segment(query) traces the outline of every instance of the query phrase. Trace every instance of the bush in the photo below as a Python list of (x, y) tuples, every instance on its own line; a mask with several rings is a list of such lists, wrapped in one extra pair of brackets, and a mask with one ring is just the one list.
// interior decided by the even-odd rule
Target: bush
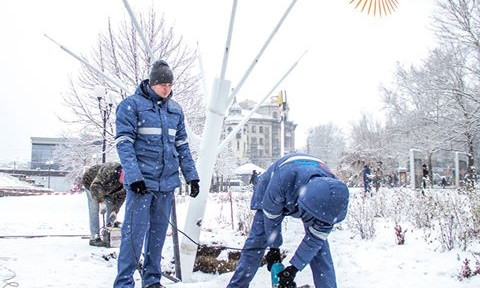
[(349, 207), (348, 219), (347, 220), (350, 227), (355, 230), (360, 234), (361, 239), (372, 239), (375, 235), (375, 228), (374, 221), (375, 215), (374, 202), (371, 197), (351, 196)]

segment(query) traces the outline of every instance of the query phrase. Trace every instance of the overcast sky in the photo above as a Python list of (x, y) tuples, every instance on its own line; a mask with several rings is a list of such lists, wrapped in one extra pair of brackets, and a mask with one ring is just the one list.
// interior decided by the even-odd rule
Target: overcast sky
[[(345, 127), (359, 118), (362, 111), (376, 115), (381, 107), (378, 85), (390, 80), (397, 61), (404, 64), (418, 63), (434, 45), (433, 37), (429, 29), (433, 1), (399, 0), (397, 11), (386, 17), (372, 17), (355, 9), (349, 0), (299, 0), (238, 95), (239, 101), (244, 99), (261, 100), (304, 51), (308, 51), (304, 58), (277, 90), (286, 90), (290, 107), (290, 119), (297, 124), (297, 147), (303, 146), (308, 128), (329, 122)], [(63, 105), (62, 94), (66, 91), (69, 77), (75, 76), (81, 64), (43, 36), (44, 32), (74, 52), (80, 54), (89, 54), (99, 32), (104, 32), (109, 16), (114, 24), (120, 19), (129, 17), (121, 0), (84, 1), (34, 0), (0, 1), (0, 34), (3, 40), (0, 49), (0, 81), (3, 103), (0, 107), (1, 134), (4, 140), (0, 142), (0, 160), (29, 160), (31, 152), (31, 137), (56, 137), (68, 128), (57, 119), (69, 110)], [(160, 12), (164, 12), (168, 24), (174, 26), (175, 31), (193, 45), (199, 43), (208, 87), (212, 88), (213, 78), (219, 74), (231, 9), (232, 1), (218, 0), (193, 0), (157, 1), (137, 0), (128, 2), (136, 12), (144, 11), (153, 5)], [(227, 77), (235, 87), (292, 0), (241, 0), (238, 4)]]

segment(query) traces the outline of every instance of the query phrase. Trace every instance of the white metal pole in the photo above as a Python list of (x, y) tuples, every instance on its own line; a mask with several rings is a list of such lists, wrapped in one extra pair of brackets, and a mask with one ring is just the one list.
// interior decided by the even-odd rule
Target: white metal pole
[(275, 35), (279, 29), (290, 12), (297, 1), (298, 0), (293, 0), (283, 15), (270, 35), (267, 39), (257, 55), (250, 65), (246, 72), (228, 98), (230, 103), (236, 95), (258, 62), (263, 53), (268, 46)]
[(50, 37), (48, 35), (44, 34), (44, 36), (56, 44), (63, 50), (81, 62), (88, 67), (88, 68), (92, 70), (102, 77), (103, 77), (124, 91), (129, 91), (129, 89), (121, 83), (121, 81), (116, 78), (111, 77), (107, 75), (98, 69), (93, 66), (83, 59), (75, 54), (71, 51), (65, 47), (61, 45), (55, 41)]
[(140, 37), (150, 57), (150, 64), (151, 64), (156, 60), (149, 44), (146, 40), (139, 24), (134, 14), (132, 9), (130, 7), (127, 0), (123, 0), (124, 5), (126, 8), (129, 14), (133, 24), (135, 26), (136, 30)]
[(191, 281), (192, 273), (197, 251), (197, 244), (199, 240), (201, 227), (205, 211), (212, 176), (217, 155), (217, 150), (213, 147), (217, 147), (221, 134), (224, 118), (224, 113), (228, 107), (227, 98), (230, 88), (230, 82), (225, 80), (221, 81), (217, 79), (213, 89), (216, 101), (211, 101), (207, 111), (207, 116), (199, 152), (198, 171), (200, 180), (200, 194), (195, 198), (191, 198), (189, 205), (185, 222), (184, 232), (190, 239), (183, 237), (180, 247), (180, 253), (182, 277), (182, 281), (187, 282)]
[(220, 79), (215, 80), (211, 96), (208, 102), (206, 120), (199, 151), (198, 169), (200, 181), (200, 192), (198, 196), (190, 200), (186, 218), (184, 232), (190, 239), (183, 237), (180, 248), (180, 253), (182, 277), (182, 281), (187, 282), (191, 281), (193, 269), (197, 251), (197, 244), (199, 240), (201, 227), (205, 211), (209, 191), (217, 155), (217, 150), (212, 148), (218, 145), (222, 131), (225, 112), (229, 104), (228, 95), (230, 88), (230, 82), (225, 80), (226, 69), (227, 65), (233, 28), (237, 4), (237, 0), (234, 0), (231, 13), (230, 22), (221, 70)]

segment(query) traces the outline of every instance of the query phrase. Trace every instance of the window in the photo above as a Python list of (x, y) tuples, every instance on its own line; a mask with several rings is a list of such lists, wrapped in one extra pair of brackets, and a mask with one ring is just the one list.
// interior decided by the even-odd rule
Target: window
[(256, 126), (253, 126), (252, 124), (251, 131), (252, 133), (256, 133)]
[(259, 128), (259, 133), (264, 133), (264, 129), (263, 128), (265, 127), (261, 126)]

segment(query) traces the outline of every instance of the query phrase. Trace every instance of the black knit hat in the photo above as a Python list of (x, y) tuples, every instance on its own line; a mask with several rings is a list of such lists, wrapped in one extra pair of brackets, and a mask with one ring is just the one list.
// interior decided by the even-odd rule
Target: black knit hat
[(173, 83), (173, 75), (172, 71), (167, 63), (163, 60), (157, 60), (157, 61), (153, 63), (151, 71), (149, 76), (149, 80), (150, 86), (152, 86), (158, 84), (169, 84)]

